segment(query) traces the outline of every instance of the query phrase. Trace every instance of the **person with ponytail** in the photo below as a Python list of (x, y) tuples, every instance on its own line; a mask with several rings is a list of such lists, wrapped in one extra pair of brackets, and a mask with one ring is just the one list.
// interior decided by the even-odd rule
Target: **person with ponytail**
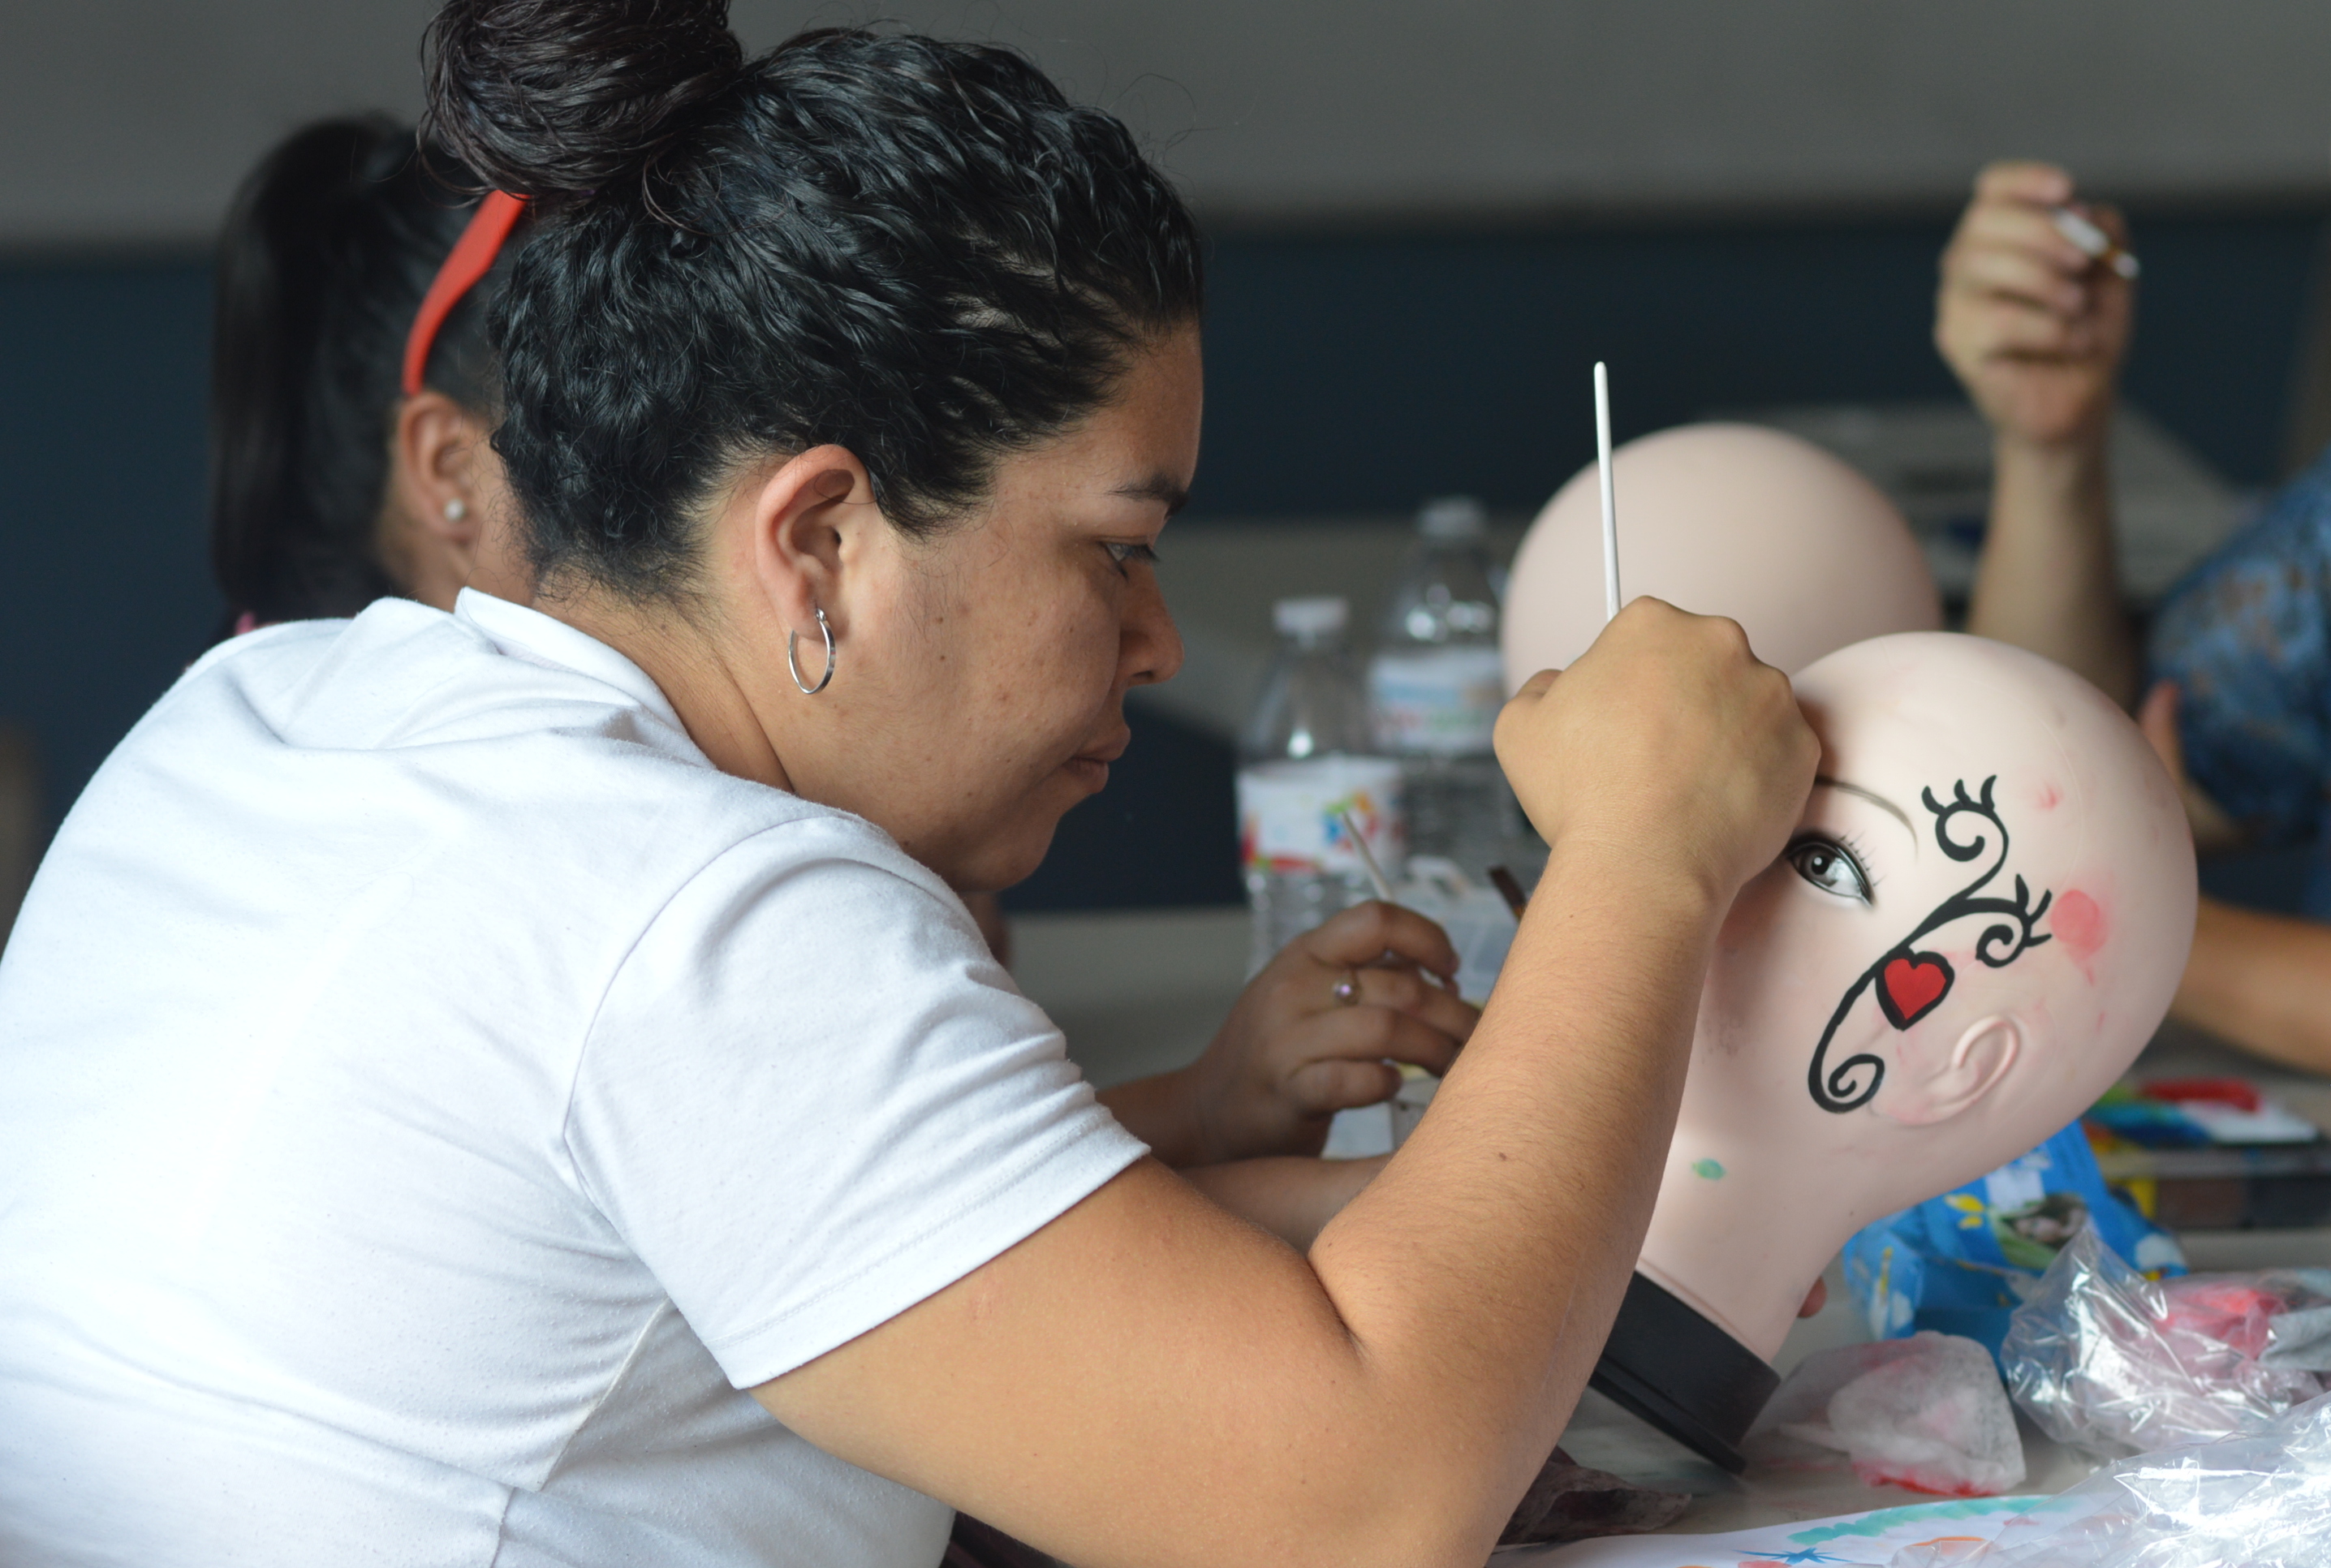
[[(1499, 723), (1503, 764), (1554, 854), (1480, 1021), (1419, 974), (1454, 962), (1419, 917), (1377, 903), (1304, 937), (1256, 978), (1201, 1067), (1156, 1086), (1147, 1145), (1119, 1125), (981, 944), (959, 897), (1023, 877), (1126, 745), (1123, 698), (1182, 660), (1150, 562), (1199, 458), (1203, 246), (1185, 204), (1113, 117), (1076, 104), (1016, 52), (896, 33), (822, 29), (747, 59), (717, 0), (450, 0), (428, 31), (429, 137), (531, 215), (488, 315), (502, 411), (494, 436), (537, 580), (531, 606), (465, 591), (450, 614), (403, 599), (231, 640), (199, 661), (109, 758), (57, 835), (0, 970), (0, 1560), (92, 1563), (774, 1563), (930, 1568), (958, 1509), (1079, 1564), (1478, 1564), (1556, 1440), (1608, 1332), (1650, 1217), (1715, 932), (1736, 889), (1784, 849), (1819, 751), (1782, 675), (1755, 661), (1736, 627), (1639, 600), (1571, 670), (1528, 682)], [(1299, 1003), (1347, 1041), (1349, 1076), (1470, 1036), (1415, 1135), (1373, 1175), (1286, 1158), (1300, 1107), (1236, 1091), (1262, 1020)]]
[(229, 629), (357, 613), (377, 598), (398, 594), (449, 611), (464, 584), (524, 603), (531, 573), (509, 519), (507, 487), (488, 440), (498, 417), (499, 385), (485, 332), (486, 301), (517, 250), (518, 204), (480, 203), (473, 176), (445, 155), (427, 153), (409, 128), (370, 117), (329, 119), (301, 128), (270, 152), (240, 187), (222, 232), (215, 276), (211, 435), (211, 534), (214, 570), (229, 607)]

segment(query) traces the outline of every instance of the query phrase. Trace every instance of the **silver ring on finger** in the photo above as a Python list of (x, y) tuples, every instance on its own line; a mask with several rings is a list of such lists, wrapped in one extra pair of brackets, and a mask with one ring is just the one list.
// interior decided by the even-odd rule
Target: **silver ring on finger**
[(1337, 1004), (1343, 1006), (1356, 1006), (1361, 1002), (1360, 982), (1356, 969), (1352, 969), (1332, 988), (1331, 996)]

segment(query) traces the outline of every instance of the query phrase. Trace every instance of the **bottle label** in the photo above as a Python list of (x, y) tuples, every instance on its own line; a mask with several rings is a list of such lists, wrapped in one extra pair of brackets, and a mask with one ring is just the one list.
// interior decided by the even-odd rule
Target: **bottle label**
[(1405, 837), (1401, 808), (1401, 766), (1394, 758), (1342, 756), (1265, 763), (1241, 769), (1237, 781), (1242, 862), (1249, 870), (1362, 875), (1365, 870), (1343, 821), (1346, 813), (1387, 878), (1397, 878), (1404, 860)]
[(1472, 755), (1490, 753), (1495, 723), (1504, 701), (1502, 659), (1498, 650), (1485, 646), (1463, 646), (1410, 651), (1388, 651), (1376, 656), (1370, 667), (1370, 698), (1375, 736), (1378, 746), (1405, 755)]

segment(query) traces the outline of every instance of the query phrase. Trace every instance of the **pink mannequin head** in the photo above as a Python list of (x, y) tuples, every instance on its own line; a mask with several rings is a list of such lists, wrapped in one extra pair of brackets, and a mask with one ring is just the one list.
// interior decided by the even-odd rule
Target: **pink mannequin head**
[[(1697, 613), (1727, 615), (1742, 624), (1758, 658), (1791, 674), (1837, 648), (1887, 632), (1939, 629), (1940, 605), (1930, 571), (1904, 519), (1880, 492), (1843, 462), (1797, 437), (1758, 426), (1717, 423), (1679, 427), (1629, 442), (1613, 454), (1622, 588), (1627, 598), (1648, 594)], [(1543, 668), (1565, 668), (1592, 643), (1604, 622), (1599, 485), (1592, 464), (1562, 488), (1531, 527), (1516, 558), (1503, 610), (1503, 651), (1509, 690)]]
[(1764, 1358), (1774, 1354), (1811, 1280), (1860, 1226), (1993, 1170), (2068, 1124), (2124, 1070), (2164, 1016), (2193, 935), (2196, 888), (2191, 840), (2174, 785), (2132, 722), (2089, 685), (2037, 655), (1970, 636), (1914, 632), (1863, 641), (1826, 657), (1797, 677), (1799, 697), (1824, 746), (1820, 776), (1789, 852), (1742, 890), (1722, 929), (1707, 978), (1687, 1089), (1641, 1269)]

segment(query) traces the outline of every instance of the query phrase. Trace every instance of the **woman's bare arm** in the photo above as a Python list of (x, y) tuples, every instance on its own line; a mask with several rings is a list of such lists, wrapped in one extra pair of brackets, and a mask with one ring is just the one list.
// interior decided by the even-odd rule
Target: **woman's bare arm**
[(1284, 1155), (1189, 1168), (1179, 1173), (1197, 1190), (1223, 1209), (1262, 1228), (1299, 1250), (1308, 1250), (1326, 1225), (1381, 1172), (1390, 1156), (1347, 1160)]
[(1638, 1251), (1676, 1109), (1708, 949), (1737, 885), (1778, 852), (1812, 779), (1817, 746), (1781, 676), (1754, 662), (1736, 627), (1639, 600), (1567, 675), (1534, 680), (1500, 722), (1500, 756), (1555, 852), (1478, 1030), (1414, 1136), (1302, 1254), (1233, 1218), (1154, 1162), (1137, 1165), (1023, 1243), (890, 1322), (756, 1392), (778, 1417), (828, 1450), (939, 1497), (1088, 1568), (1116, 1564), (1478, 1564), (1560, 1431), (1595, 1360)]

